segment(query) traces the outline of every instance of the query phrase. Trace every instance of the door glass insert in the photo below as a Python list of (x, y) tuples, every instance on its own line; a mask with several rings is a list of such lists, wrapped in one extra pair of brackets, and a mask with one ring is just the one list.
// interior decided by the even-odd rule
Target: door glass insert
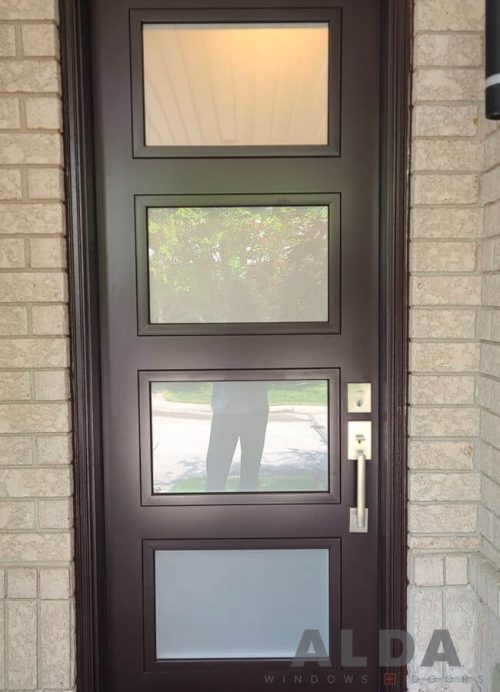
[(272, 492), (327, 492), (329, 488), (329, 384), (327, 380), (297, 380), (173, 381), (151, 382), (152, 445), (153, 491), (157, 494), (171, 493)]
[(155, 565), (156, 655), (158, 659), (289, 658), (294, 657), (305, 630), (317, 630), (328, 652), (329, 644), (329, 549), (300, 549), (155, 550)]
[(149, 319), (152, 324), (263, 323), (327, 323), (329, 315), (329, 205), (310, 206), (184, 207), (147, 207), (147, 222), (149, 283)]
[(145, 142), (147, 146), (207, 146), (324, 145), (328, 143), (328, 57), (329, 27), (327, 22), (224, 23), (147, 23), (143, 25), (143, 47)]

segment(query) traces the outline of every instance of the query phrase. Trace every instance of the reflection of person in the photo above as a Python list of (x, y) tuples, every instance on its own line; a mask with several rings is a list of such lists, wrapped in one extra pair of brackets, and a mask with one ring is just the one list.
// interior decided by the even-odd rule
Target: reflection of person
[(239, 438), (241, 449), (241, 466), (239, 491), (257, 491), (259, 486), (259, 473), (264, 444), (269, 412), (267, 393), (268, 386), (267, 382), (250, 381), (214, 382), (212, 401), (213, 417), (206, 461), (207, 471), (207, 492), (224, 492), (236, 445)]

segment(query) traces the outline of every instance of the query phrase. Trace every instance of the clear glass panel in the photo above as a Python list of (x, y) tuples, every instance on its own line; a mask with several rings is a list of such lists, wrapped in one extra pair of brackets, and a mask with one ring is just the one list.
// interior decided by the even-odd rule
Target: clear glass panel
[(183, 208), (165, 207), (148, 209), (148, 240), (151, 323), (251, 323), (274, 322), (328, 322), (328, 240), (329, 208), (324, 206), (273, 207), (197, 207)]
[(328, 143), (328, 23), (286, 23), (208, 24), (147, 24), (143, 26), (145, 123), (145, 145), (213, 145), (323, 145)]
[(329, 555), (328, 549), (267, 549), (263, 550), (161, 550), (155, 552), (156, 602), (156, 633), (157, 655), (158, 659), (277, 658), (294, 657), (305, 630), (318, 630), (327, 651), (329, 647)]
[(156, 382), (151, 384), (152, 414), (153, 487), (155, 493), (252, 492), (301, 492), (328, 491), (328, 382), (324, 380)]

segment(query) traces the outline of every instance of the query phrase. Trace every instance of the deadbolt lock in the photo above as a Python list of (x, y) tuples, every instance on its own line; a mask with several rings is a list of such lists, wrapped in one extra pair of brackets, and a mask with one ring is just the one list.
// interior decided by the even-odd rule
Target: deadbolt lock
[(371, 383), (348, 383), (348, 413), (371, 413), (372, 409), (371, 398)]

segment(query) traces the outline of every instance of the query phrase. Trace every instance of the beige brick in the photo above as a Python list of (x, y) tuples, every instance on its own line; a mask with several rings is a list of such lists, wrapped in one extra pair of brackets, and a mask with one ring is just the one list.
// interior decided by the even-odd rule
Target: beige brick
[(26, 530), (34, 529), (35, 525), (35, 508), (33, 502), (5, 501), (0, 501), (0, 530)]
[(67, 532), (56, 532), (44, 533), (42, 532), (32, 533), (19, 532), (14, 534), (0, 534), (0, 552), (3, 561), (10, 562), (17, 562), (21, 561), (25, 563), (34, 562), (53, 562), (68, 561), (71, 557), (71, 547), (70, 534)]
[[(496, 514), (500, 512), (500, 485), (483, 475), (481, 479), (481, 486), (482, 502), (487, 509)], [(494, 517), (494, 519), (498, 519), (498, 517)], [(498, 419), (497, 424), (498, 426)]]
[(432, 534), (449, 533), (467, 533), (474, 532), (476, 527), (477, 508), (476, 504), (458, 503), (444, 504), (411, 504), (409, 510), (409, 517), (410, 531), (416, 533), (428, 533)]
[(414, 128), (414, 136), (473, 136), (477, 134), (479, 118), (479, 110), (477, 106), (471, 105), (428, 105), (418, 104), (413, 108)]
[(20, 113), (19, 100), (17, 97), (9, 96), (0, 96), (0, 129), (14, 129), (19, 128), (21, 123), (20, 118)]
[[(426, 677), (432, 676), (439, 677), (443, 671), (440, 663), (436, 664), (433, 668), (426, 668), (421, 670), (416, 667), (422, 660), (427, 647), (434, 631), (443, 627), (443, 601), (441, 589), (435, 588), (423, 588), (425, 589), (412, 588), (409, 595), (410, 607), (408, 616), (410, 622), (413, 627), (413, 632), (416, 654), (414, 658), (414, 672)], [(415, 692), (413, 689), (409, 692)]]
[(424, 408), (410, 407), (410, 430), (412, 436), (433, 437), (469, 437), (476, 436), (479, 431), (479, 416), (476, 408), (436, 408), (434, 407)]
[(2, 69), (0, 72), (0, 91), (5, 92), (57, 92), (59, 89), (59, 81), (58, 66), (55, 60), (51, 61), (43, 60), (30, 59), (26, 60), (4, 60), (2, 63)]
[(442, 556), (430, 556), (416, 556), (414, 562), (414, 584), (417, 586), (438, 586), (443, 584), (444, 580), (444, 564)]
[(29, 129), (56, 130), (60, 130), (62, 123), (61, 100), (59, 96), (38, 96), (36, 97), (27, 97), (25, 101), (26, 115), (26, 121)]
[(10, 133), (8, 134), (0, 134), (0, 164), (8, 165), (13, 164), (46, 164), (61, 165), (62, 161), (62, 151), (60, 135), (56, 133)]
[(411, 271), (420, 272), (461, 272), (474, 271), (476, 267), (477, 257), (477, 245), (473, 242), (430, 242), (414, 241), (411, 246)]
[(7, 594), (9, 598), (37, 598), (37, 571), (33, 568), (12, 568), (7, 571)]
[(53, 168), (37, 168), (28, 170), (28, 193), (30, 198), (37, 199), (54, 199), (61, 200), (64, 198), (63, 183), (63, 175), (61, 169)]
[(57, 467), (53, 468), (6, 468), (0, 469), (0, 497), (10, 497), (14, 498), (29, 497), (66, 497), (70, 494), (71, 484), (70, 473), (68, 467)]
[(414, 276), (411, 283), (413, 305), (459, 305), (480, 305), (481, 283), (480, 276), (468, 275), (456, 276), (452, 275), (444, 276), (426, 276), (421, 275)]
[(479, 474), (461, 473), (446, 473), (412, 472), (410, 476), (410, 490), (409, 495), (411, 501), (422, 501), (426, 502), (445, 501), (480, 501), (480, 479)]
[(482, 31), (484, 27), (484, 2), (480, 0), (418, 0), (415, 6), (415, 32), (426, 30), (440, 31)]
[(48, 600), (61, 599), (66, 599), (70, 597), (70, 585), (69, 570), (62, 568), (42, 568), (39, 575), (40, 581), (40, 598)]
[(478, 337), (483, 340), (500, 341), (500, 312), (493, 308), (484, 308), (479, 311), (477, 327)]
[(478, 67), (482, 65), (483, 59), (483, 43), (481, 34), (461, 33), (431, 33), (417, 35), (415, 41), (415, 66), (429, 66), (446, 67), (450, 66), (465, 67)]
[(67, 297), (65, 276), (61, 273), (50, 273), (46, 272), (32, 273), (24, 272), (26, 273), (8, 273), (0, 275), (0, 301), (9, 302), (58, 302), (65, 301)]
[(497, 165), (500, 161), (500, 128), (488, 135), (485, 139), (485, 168), (489, 169)]
[(37, 686), (37, 605), (35, 601), (14, 601), (7, 602), (7, 616), (8, 630), (7, 635), (8, 689), (15, 690), (34, 690)]
[(25, 245), (23, 240), (17, 239), (4, 239), (0, 238), (0, 269), (8, 269), (21, 268), (25, 266)]
[(474, 339), (476, 313), (472, 310), (457, 310), (415, 308), (411, 310), (411, 322), (410, 333), (413, 338), (458, 339)]
[(495, 377), (500, 377), (500, 344), (490, 343), (492, 344), (482, 344), (481, 348), (480, 365), (481, 371), (483, 374)]
[(55, 338), (39, 338), (33, 339), (23, 338), (21, 339), (10, 339), (0, 340), (0, 368), (27, 368), (48, 367), (59, 368), (68, 366), (68, 347), (65, 339)]
[(417, 469), (440, 470), (468, 470), (472, 469), (474, 456), (474, 443), (470, 441), (438, 440), (411, 440), (409, 450), (409, 462), (410, 468)]
[(45, 529), (59, 529), (70, 528), (72, 524), (72, 503), (68, 500), (52, 500), (50, 501), (40, 501), (38, 504), (38, 517), (39, 527)]
[(21, 26), (22, 46), (24, 56), (45, 56), (58, 57), (58, 38), (55, 24), (43, 23), (45, 24), (25, 24)]
[(498, 449), (500, 449), (500, 418), (492, 413), (483, 410), (481, 413), (481, 439)]
[(446, 175), (430, 174), (415, 174), (413, 177), (413, 203), (417, 205), (420, 204), (443, 204), (447, 205), (466, 204), (472, 204), (478, 201), (479, 193), (479, 178), (477, 175), (465, 174), (450, 174)]
[(445, 207), (437, 208), (414, 208), (411, 213), (411, 233), (414, 238), (455, 239), (463, 239), (478, 238), (481, 234), (483, 216), (481, 208), (469, 208), (465, 209)]
[(461, 372), (465, 371), (472, 372), (476, 371), (479, 363), (479, 346), (475, 343), (459, 343), (437, 342), (426, 343), (416, 342), (411, 345), (410, 357), (411, 355), (411, 371), (418, 371), (441, 372)]
[(421, 535), (409, 534), (408, 543), (410, 549), (417, 551), (478, 551), (480, 547), (480, 540), (478, 536), (474, 534), (467, 534), (426, 534)]
[(458, 585), (467, 584), (468, 582), (467, 556), (463, 555), (450, 555), (445, 557), (445, 571), (446, 583), (449, 585)]
[(32, 268), (64, 268), (66, 265), (66, 244), (62, 237), (58, 236), (50, 238), (34, 238), (30, 240), (30, 263)]
[[(69, 431), (69, 413), (67, 403), (53, 403), (49, 402), (44, 404), (32, 403), (0, 404), (0, 433), (65, 432)], [(45, 486), (47, 482), (45, 477), (42, 482)]]
[(50, 465), (69, 464), (72, 460), (72, 443), (71, 436), (67, 435), (52, 435), (44, 437), (38, 437), (36, 440), (36, 445), (37, 463), (41, 465)]
[(500, 415), (500, 381), (489, 377), (481, 376), (478, 381), (478, 404), (484, 408), (487, 408)]
[[(496, 235), (500, 235), (500, 201), (493, 204), (486, 206), (484, 212), (484, 235), (487, 237)], [(484, 187), (484, 180), (483, 185)]]
[(57, 4), (56, 0), (0, 0), (0, 19), (13, 20), (45, 20), (57, 18)]
[(70, 604), (66, 601), (42, 601), (40, 608), (40, 641), (41, 645), (40, 658), (40, 683), (44, 688), (59, 689), (71, 686), (71, 679), (70, 664), (71, 660), (70, 643)]
[(0, 199), (5, 200), (16, 200), (22, 198), (21, 175), (21, 171), (18, 169), (0, 169)]
[(5, 305), (0, 305), (0, 336), (13, 336), (26, 334), (28, 330), (28, 315), (25, 307)]
[[(5, 584), (6, 578), (4, 569), (0, 569), (0, 599), (4, 599), (6, 594), (6, 589)], [(0, 641), (2, 638), (3, 633), (1, 632), (0, 633)], [(0, 607), (0, 611), (4, 611), (2, 607)], [(2, 667), (0, 664), (0, 669), (1, 671)], [(0, 674), (0, 680), (1, 678), (1, 672)], [(0, 629), (1, 630), (1, 626)]]
[(64, 232), (63, 219), (63, 206), (59, 203), (46, 203), (38, 204), (35, 203), (31, 204), (0, 204), (0, 234), (60, 234)]
[(483, 147), (482, 142), (474, 140), (454, 139), (415, 139), (413, 143), (412, 160), (412, 168), (416, 171), (483, 171)]
[(492, 274), (483, 276), (482, 281), (482, 304), (485, 306), (500, 307), (500, 274)]
[(500, 239), (496, 238), (484, 238), (481, 244), (481, 251), (480, 249), (481, 260), (480, 264), (482, 272), (494, 271), (500, 269)]
[(14, 25), (4, 24), (0, 24), (0, 57), (6, 57), (15, 56), (16, 52), (15, 37), (15, 29)]
[(58, 305), (52, 306), (33, 306), (32, 322), (33, 328), (33, 334), (38, 335), (67, 335), (69, 330), (68, 323), (68, 316), (66, 306)]
[(30, 396), (30, 388), (29, 373), (24, 371), (0, 371), (0, 400), (29, 400)]
[(482, 198), (485, 204), (498, 201), (500, 194), (500, 166), (485, 173), (482, 179)]
[(0, 439), (0, 465), (30, 465), (32, 462), (32, 443), (30, 438), (17, 436), (7, 437), (2, 436)]
[(479, 469), (485, 474), (492, 478), (495, 482), (500, 483), (500, 450), (496, 449), (482, 440), (480, 442), (480, 449), (478, 457), (479, 463)]
[(69, 372), (66, 370), (54, 371), (40, 371), (34, 373), (35, 396), (37, 400), (64, 400), (69, 398)]
[(416, 404), (443, 404), (447, 405), (454, 404), (473, 404), (475, 397), (475, 380), (474, 376), (461, 376), (439, 375), (433, 376), (425, 375), (413, 375), (411, 378), (411, 403)]
[(414, 73), (413, 82), (413, 96), (415, 102), (424, 101), (477, 101), (483, 99), (484, 79), (483, 71), (478, 69), (451, 69), (429, 68), (417, 68)]

